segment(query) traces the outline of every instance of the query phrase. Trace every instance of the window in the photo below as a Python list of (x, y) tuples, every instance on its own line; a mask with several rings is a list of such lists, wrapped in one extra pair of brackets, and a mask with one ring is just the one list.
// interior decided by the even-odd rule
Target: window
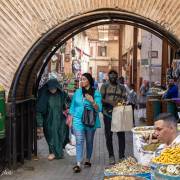
[(90, 56), (93, 57), (93, 47), (90, 47)]
[(103, 57), (107, 56), (107, 47), (105, 46), (98, 46), (98, 56), (103, 56)]
[(149, 63), (148, 59), (141, 59), (141, 65), (145, 65), (143, 66), (148, 65), (149, 65)]

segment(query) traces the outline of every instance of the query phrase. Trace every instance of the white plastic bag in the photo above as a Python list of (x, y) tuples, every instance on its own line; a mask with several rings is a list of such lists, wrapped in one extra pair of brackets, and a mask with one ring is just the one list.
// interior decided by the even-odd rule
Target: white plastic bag
[(72, 144), (68, 144), (65, 146), (65, 150), (68, 155), (72, 156), (76, 156), (76, 146), (70, 145)]
[(118, 106), (113, 108), (112, 116), (111, 129), (112, 132), (130, 131), (132, 129), (133, 125), (133, 115), (132, 106), (130, 105), (126, 106)]
[(74, 145), (75, 147), (76, 143), (76, 139), (74, 135), (72, 133), (71, 135), (71, 139), (70, 137), (71, 141), (70, 139), (72, 145)]

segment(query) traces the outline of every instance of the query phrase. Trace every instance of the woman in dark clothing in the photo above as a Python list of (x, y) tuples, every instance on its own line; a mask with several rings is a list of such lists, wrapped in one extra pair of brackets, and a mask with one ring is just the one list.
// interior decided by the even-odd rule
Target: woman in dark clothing
[(63, 113), (65, 109), (68, 102), (68, 97), (66, 93), (61, 89), (59, 82), (55, 79), (51, 79), (39, 90), (36, 109), (36, 117), (38, 130), (41, 131), (43, 130), (47, 143), (49, 147), (49, 153), (48, 160), (58, 159), (63, 158), (63, 146), (66, 138), (67, 130), (68, 130), (66, 124), (65, 117)]

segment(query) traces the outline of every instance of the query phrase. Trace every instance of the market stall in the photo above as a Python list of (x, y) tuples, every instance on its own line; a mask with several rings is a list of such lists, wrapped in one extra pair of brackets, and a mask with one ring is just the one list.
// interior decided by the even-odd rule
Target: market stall
[[(155, 155), (156, 150), (160, 144), (160, 143), (154, 135), (153, 136), (154, 131), (154, 127), (152, 126), (143, 126), (141, 127), (136, 127), (132, 129), (133, 135), (133, 148), (134, 156), (137, 160), (140, 163), (144, 165), (149, 165), (152, 158), (156, 156)], [(178, 131), (180, 134), (180, 124), (178, 124)]]
[(160, 99), (160, 96), (148, 96), (147, 102), (146, 105), (146, 114), (147, 120), (146, 122), (148, 126), (150, 126), (154, 124), (154, 121), (153, 121), (156, 116), (161, 113), (164, 112), (172, 113), (174, 116), (178, 117), (178, 111), (180, 111), (180, 98), (172, 99)]
[[(132, 129), (133, 135), (133, 147), (134, 157), (129, 157), (118, 163), (113, 166), (109, 167), (104, 170), (104, 179), (107, 180), (127, 180), (125, 179), (134, 180), (179, 180), (180, 178), (180, 143), (170, 148), (166, 148), (160, 153), (158, 153), (157, 148), (159, 147), (160, 143), (153, 134), (154, 132), (154, 126), (143, 126), (141, 127), (136, 127)], [(180, 134), (180, 124), (178, 124), (178, 130)]]

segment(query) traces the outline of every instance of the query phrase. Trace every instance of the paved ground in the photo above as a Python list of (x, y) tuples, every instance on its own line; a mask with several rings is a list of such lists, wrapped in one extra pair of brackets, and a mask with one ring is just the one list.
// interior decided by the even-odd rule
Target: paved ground
[[(59, 160), (55, 160), (51, 162), (50, 163), (47, 159), (48, 151), (47, 145), (44, 139), (39, 140), (38, 145), (38, 150), (39, 160), (34, 160), (25, 162), (25, 163), (22, 167), (18, 168), (18, 170), (11, 175), (5, 175), (0, 177), (1, 180), (102, 180), (103, 178), (103, 172), (105, 167), (108, 166), (108, 156), (106, 148), (104, 133), (104, 130), (102, 126), (102, 128), (97, 130), (95, 138), (94, 147), (94, 151), (92, 159), (92, 167), (90, 168), (83, 169), (81, 173), (79, 174), (74, 174), (72, 170), (72, 168), (75, 162), (75, 157), (71, 157), (66, 154), (65, 155), (65, 159)], [(132, 156), (133, 154), (132, 133), (127, 131), (126, 136), (126, 156)], [(117, 141), (117, 137), (115, 133), (114, 138), (115, 139), (114, 146), (116, 158), (118, 158), (117, 152), (118, 148)]]

